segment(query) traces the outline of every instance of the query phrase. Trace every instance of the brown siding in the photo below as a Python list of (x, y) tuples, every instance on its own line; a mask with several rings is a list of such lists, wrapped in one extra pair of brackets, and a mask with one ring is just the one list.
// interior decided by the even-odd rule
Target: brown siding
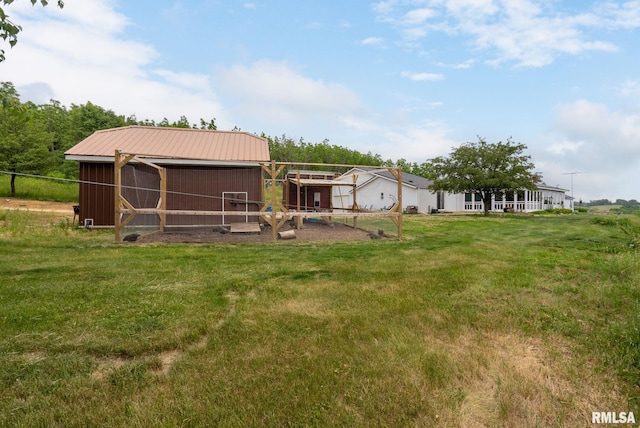
[[(222, 192), (236, 192), (235, 198), (225, 204), (225, 211), (259, 211), (262, 194), (263, 174), (261, 167), (207, 167), (167, 166), (167, 210), (189, 210), (218, 211), (222, 210)], [(80, 222), (87, 218), (92, 218), (95, 226), (114, 226), (114, 168), (112, 163), (80, 163)], [(137, 164), (137, 172), (135, 177), (123, 171), (123, 186), (150, 188), (157, 188), (154, 170)], [(173, 216), (167, 216), (167, 226), (209, 225), (222, 224), (222, 216)], [(157, 203), (157, 192), (143, 191), (135, 194), (125, 187), (123, 193), (131, 203), (138, 207), (155, 207)], [(225, 223), (245, 221), (245, 217), (225, 216)], [(245, 197), (240, 192), (247, 192), (248, 204), (237, 202)], [(248, 219), (257, 222), (257, 215)]]
[[(331, 208), (331, 188), (328, 186), (302, 186), (300, 189), (300, 205), (302, 211), (325, 210)], [(297, 210), (297, 185), (291, 181), (287, 181), (285, 187), (288, 192), (288, 202), (285, 198), (285, 204), (288, 209)], [(315, 208), (314, 204), (314, 192), (320, 192), (320, 206)]]
[[(167, 197), (167, 209), (203, 210), (210, 211), (222, 211), (222, 192), (247, 192), (247, 198), (250, 202), (246, 208), (244, 203), (235, 203), (235, 206), (228, 202), (224, 208), (225, 211), (258, 211), (260, 207), (263, 178), (262, 169), (258, 167), (248, 168), (221, 167), (217, 168), (193, 167), (170, 167), (167, 173), (167, 191), (176, 193), (169, 193)], [(222, 216), (168, 216), (167, 225), (222, 224)], [(225, 216), (225, 223), (244, 221), (245, 217), (233, 217)], [(257, 221), (257, 217), (252, 217), (249, 221)], [(238, 200), (240, 195), (236, 195)]]
[(113, 187), (114, 179), (114, 166), (110, 163), (88, 163), (80, 162), (80, 182), (79, 199), (80, 211), (79, 216), (80, 220), (80, 224), (84, 224), (85, 219), (89, 218), (93, 219), (94, 226), (114, 226), (114, 191)]

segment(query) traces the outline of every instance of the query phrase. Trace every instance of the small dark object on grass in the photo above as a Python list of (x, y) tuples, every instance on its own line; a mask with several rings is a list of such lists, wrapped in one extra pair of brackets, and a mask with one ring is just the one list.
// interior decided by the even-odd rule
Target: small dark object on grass
[(136, 233), (134, 233), (132, 234), (126, 235), (123, 239), (123, 241), (128, 242), (135, 242), (138, 238), (140, 235)]
[(381, 239), (381, 236), (373, 233), (370, 233), (368, 234), (371, 239)]

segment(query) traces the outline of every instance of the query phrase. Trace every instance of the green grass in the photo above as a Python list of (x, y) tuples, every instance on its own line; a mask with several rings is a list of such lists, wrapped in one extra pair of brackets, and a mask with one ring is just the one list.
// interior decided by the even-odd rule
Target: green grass
[(0, 426), (507, 426), (588, 426), (592, 411), (634, 411), (639, 418), (640, 334), (640, 254), (630, 249), (626, 234), (615, 225), (595, 223), (587, 216), (404, 216), (404, 239), (335, 243), (278, 243), (255, 245), (114, 245), (112, 232), (69, 228), (63, 220), (44, 228), (36, 213), (6, 214), (0, 223)]
[[(15, 181), (16, 193), (13, 197), (27, 199), (41, 200), (61, 202), (76, 202), (78, 199), (78, 184), (66, 181), (41, 179), (35, 178), (18, 176)], [(10, 184), (11, 175), (0, 174), (0, 197), (9, 197), (11, 189)]]
[(597, 206), (591, 206), (587, 207), (590, 213), (591, 212), (607, 212), (621, 208), (621, 205), (601, 205)]

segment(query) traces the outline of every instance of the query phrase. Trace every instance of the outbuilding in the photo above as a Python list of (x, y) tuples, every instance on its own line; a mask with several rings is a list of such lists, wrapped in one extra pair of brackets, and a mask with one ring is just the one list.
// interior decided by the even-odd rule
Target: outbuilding
[(137, 157), (122, 170), (122, 195), (136, 208), (155, 208), (159, 206), (159, 175), (152, 165), (159, 165), (166, 171), (165, 186), (166, 201), (162, 203), (166, 210), (216, 211), (223, 214), (210, 216), (194, 215), (166, 215), (166, 226), (224, 225), (233, 222), (247, 222), (257, 220), (246, 215), (233, 215), (233, 211), (252, 212), (259, 211), (263, 200), (264, 176), (261, 164), (270, 161), (268, 142), (263, 138), (244, 132), (137, 126), (124, 127), (98, 131), (65, 152), (65, 159), (78, 161), (80, 166), (79, 218), (82, 225), (97, 227), (113, 227), (115, 223), (115, 167), (116, 151)]
[(336, 184), (335, 180), (337, 173), (326, 171), (289, 170), (283, 183), (283, 202), (285, 207), (290, 210), (303, 211), (331, 211), (333, 207), (332, 204), (332, 187)]
[(355, 167), (339, 177), (335, 180), (350, 184), (350, 186), (336, 186), (332, 194), (334, 210), (349, 210), (353, 205), (356, 198), (358, 208), (367, 211), (386, 211), (392, 208), (399, 201), (398, 192), (400, 188), (402, 193), (402, 211), (408, 211), (427, 213), (431, 207), (435, 207), (437, 196), (430, 191), (429, 187), (432, 182), (425, 178), (412, 174), (402, 172), (402, 183), (399, 189), (397, 177), (386, 167), (370, 168)]

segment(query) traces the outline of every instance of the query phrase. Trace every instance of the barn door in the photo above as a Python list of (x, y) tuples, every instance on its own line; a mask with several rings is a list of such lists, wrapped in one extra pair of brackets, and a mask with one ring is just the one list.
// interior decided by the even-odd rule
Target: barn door
[[(222, 192), (222, 209), (223, 213), (222, 218), (222, 224), (227, 225), (231, 223), (243, 222), (248, 223), (248, 214), (245, 214), (248, 210), (248, 192)], [(244, 215), (230, 214), (235, 211), (245, 212)]]

